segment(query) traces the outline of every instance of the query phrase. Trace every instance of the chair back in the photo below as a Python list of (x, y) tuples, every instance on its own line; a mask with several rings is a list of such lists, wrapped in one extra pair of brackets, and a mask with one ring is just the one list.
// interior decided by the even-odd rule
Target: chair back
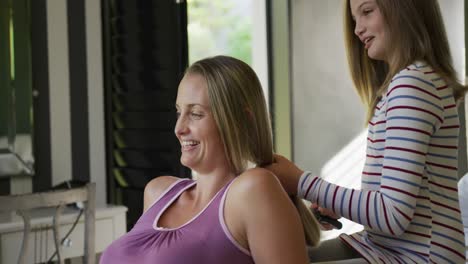
[(25, 194), (4, 196), (0, 196), (0, 213), (15, 212), (21, 216), (23, 220), (24, 228), (22, 243), (17, 264), (24, 264), (28, 253), (29, 243), (31, 232), (36, 232), (31, 226), (31, 211), (43, 208), (55, 208), (52, 224), (53, 238), (55, 249), (55, 253), (58, 263), (63, 264), (64, 262), (61, 246), (63, 242), (59, 231), (60, 223), (60, 217), (66, 205), (77, 203), (82, 203), (84, 212), (84, 233), (84, 263), (89, 264), (94, 264), (96, 256), (95, 249), (95, 183), (90, 183), (85, 186), (77, 188)]

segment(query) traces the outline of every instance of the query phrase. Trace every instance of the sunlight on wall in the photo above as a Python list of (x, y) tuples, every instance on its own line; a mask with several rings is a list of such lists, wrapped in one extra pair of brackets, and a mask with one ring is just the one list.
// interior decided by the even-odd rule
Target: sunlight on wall
[[(360, 189), (362, 170), (365, 162), (366, 154), (366, 148), (367, 130), (365, 129), (360, 133), (328, 161), (323, 167), (320, 174), (322, 178), (332, 183), (355, 189)], [(343, 228), (340, 230), (334, 230), (326, 232), (322, 232), (322, 240), (326, 240), (334, 238), (342, 233), (351, 234), (362, 230), (364, 226), (343, 218), (339, 220), (343, 223)]]

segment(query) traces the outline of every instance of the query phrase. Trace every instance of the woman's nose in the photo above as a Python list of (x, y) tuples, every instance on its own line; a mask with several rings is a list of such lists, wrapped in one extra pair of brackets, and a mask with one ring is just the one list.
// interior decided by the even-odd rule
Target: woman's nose
[(177, 120), (175, 127), (175, 132), (176, 136), (182, 135), (186, 133), (188, 129), (185, 121), (185, 117), (182, 115), (180, 115)]

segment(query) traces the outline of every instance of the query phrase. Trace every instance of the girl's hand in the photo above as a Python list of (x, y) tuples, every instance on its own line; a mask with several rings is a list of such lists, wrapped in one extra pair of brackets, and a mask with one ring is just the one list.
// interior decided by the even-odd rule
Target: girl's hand
[(297, 167), (294, 163), (284, 157), (280, 155), (274, 154), (274, 163), (264, 167), (266, 169), (272, 172), (280, 181), (283, 187), (289, 195), (297, 195), (298, 184), (300, 177), (303, 173), (303, 171)]
[[(317, 206), (319, 205), (315, 203), (312, 203), (311, 206), (311, 210), (314, 211), (318, 211), (319, 214), (325, 216), (330, 217), (328, 218), (338, 219), (341, 217), (332, 211), (328, 209), (321, 207)], [(321, 229), (322, 230), (326, 231), (342, 228), (340, 227), (338, 228), (331, 224), (326, 222), (319, 221)]]

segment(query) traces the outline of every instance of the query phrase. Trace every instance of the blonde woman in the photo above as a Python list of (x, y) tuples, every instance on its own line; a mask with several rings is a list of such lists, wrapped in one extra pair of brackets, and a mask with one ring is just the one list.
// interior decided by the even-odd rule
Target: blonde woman
[(446, 35), (437, 0), (346, 0), (345, 34), (350, 70), (356, 89), (368, 111), (368, 132), (366, 161), (362, 174), (361, 191), (332, 184), (308, 172), (304, 172), (288, 160), (280, 156), (275, 157), (277, 162), (268, 168), (277, 175), (290, 194), (295, 194), (314, 203), (323, 214), (336, 218), (342, 216), (365, 226), (364, 231), (351, 235), (341, 235), (339, 239), (324, 242), (311, 256), (313, 260), (336, 260), (361, 256), (371, 263), (465, 263), (464, 235), (457, 192), (457, 152), (460, 123), (456, 105), (467, 89), (456, 80)]
[[(248, 65), (234, 58), (219, 56), (198, 61), (189, 67), (179, 86), (176, 104), (178, 120), (174, 131), (181, 144), (181, 163), (198, 173), (197, 181), (166, 176), (155, 178), (145, 187), (144, 212), (132, 230), (107, 248), (101, 259), (101, 263), (161, 263), (170, 264), (189, 263), (194, 264), (229, 263), (307, 263), (306, 241), (311, 245), (317, 245), (319, 237), (318, 225), (299, 200), (295, 200), (299, 213), (274, 175), (262, 168), (247, 169), (248, 162), (258, 165), (270, 164), (273, 160), (272, 137), (268, 113), (261, 86), (256, 75)], [(304, 228), (299, 217), (303, 218)]]

